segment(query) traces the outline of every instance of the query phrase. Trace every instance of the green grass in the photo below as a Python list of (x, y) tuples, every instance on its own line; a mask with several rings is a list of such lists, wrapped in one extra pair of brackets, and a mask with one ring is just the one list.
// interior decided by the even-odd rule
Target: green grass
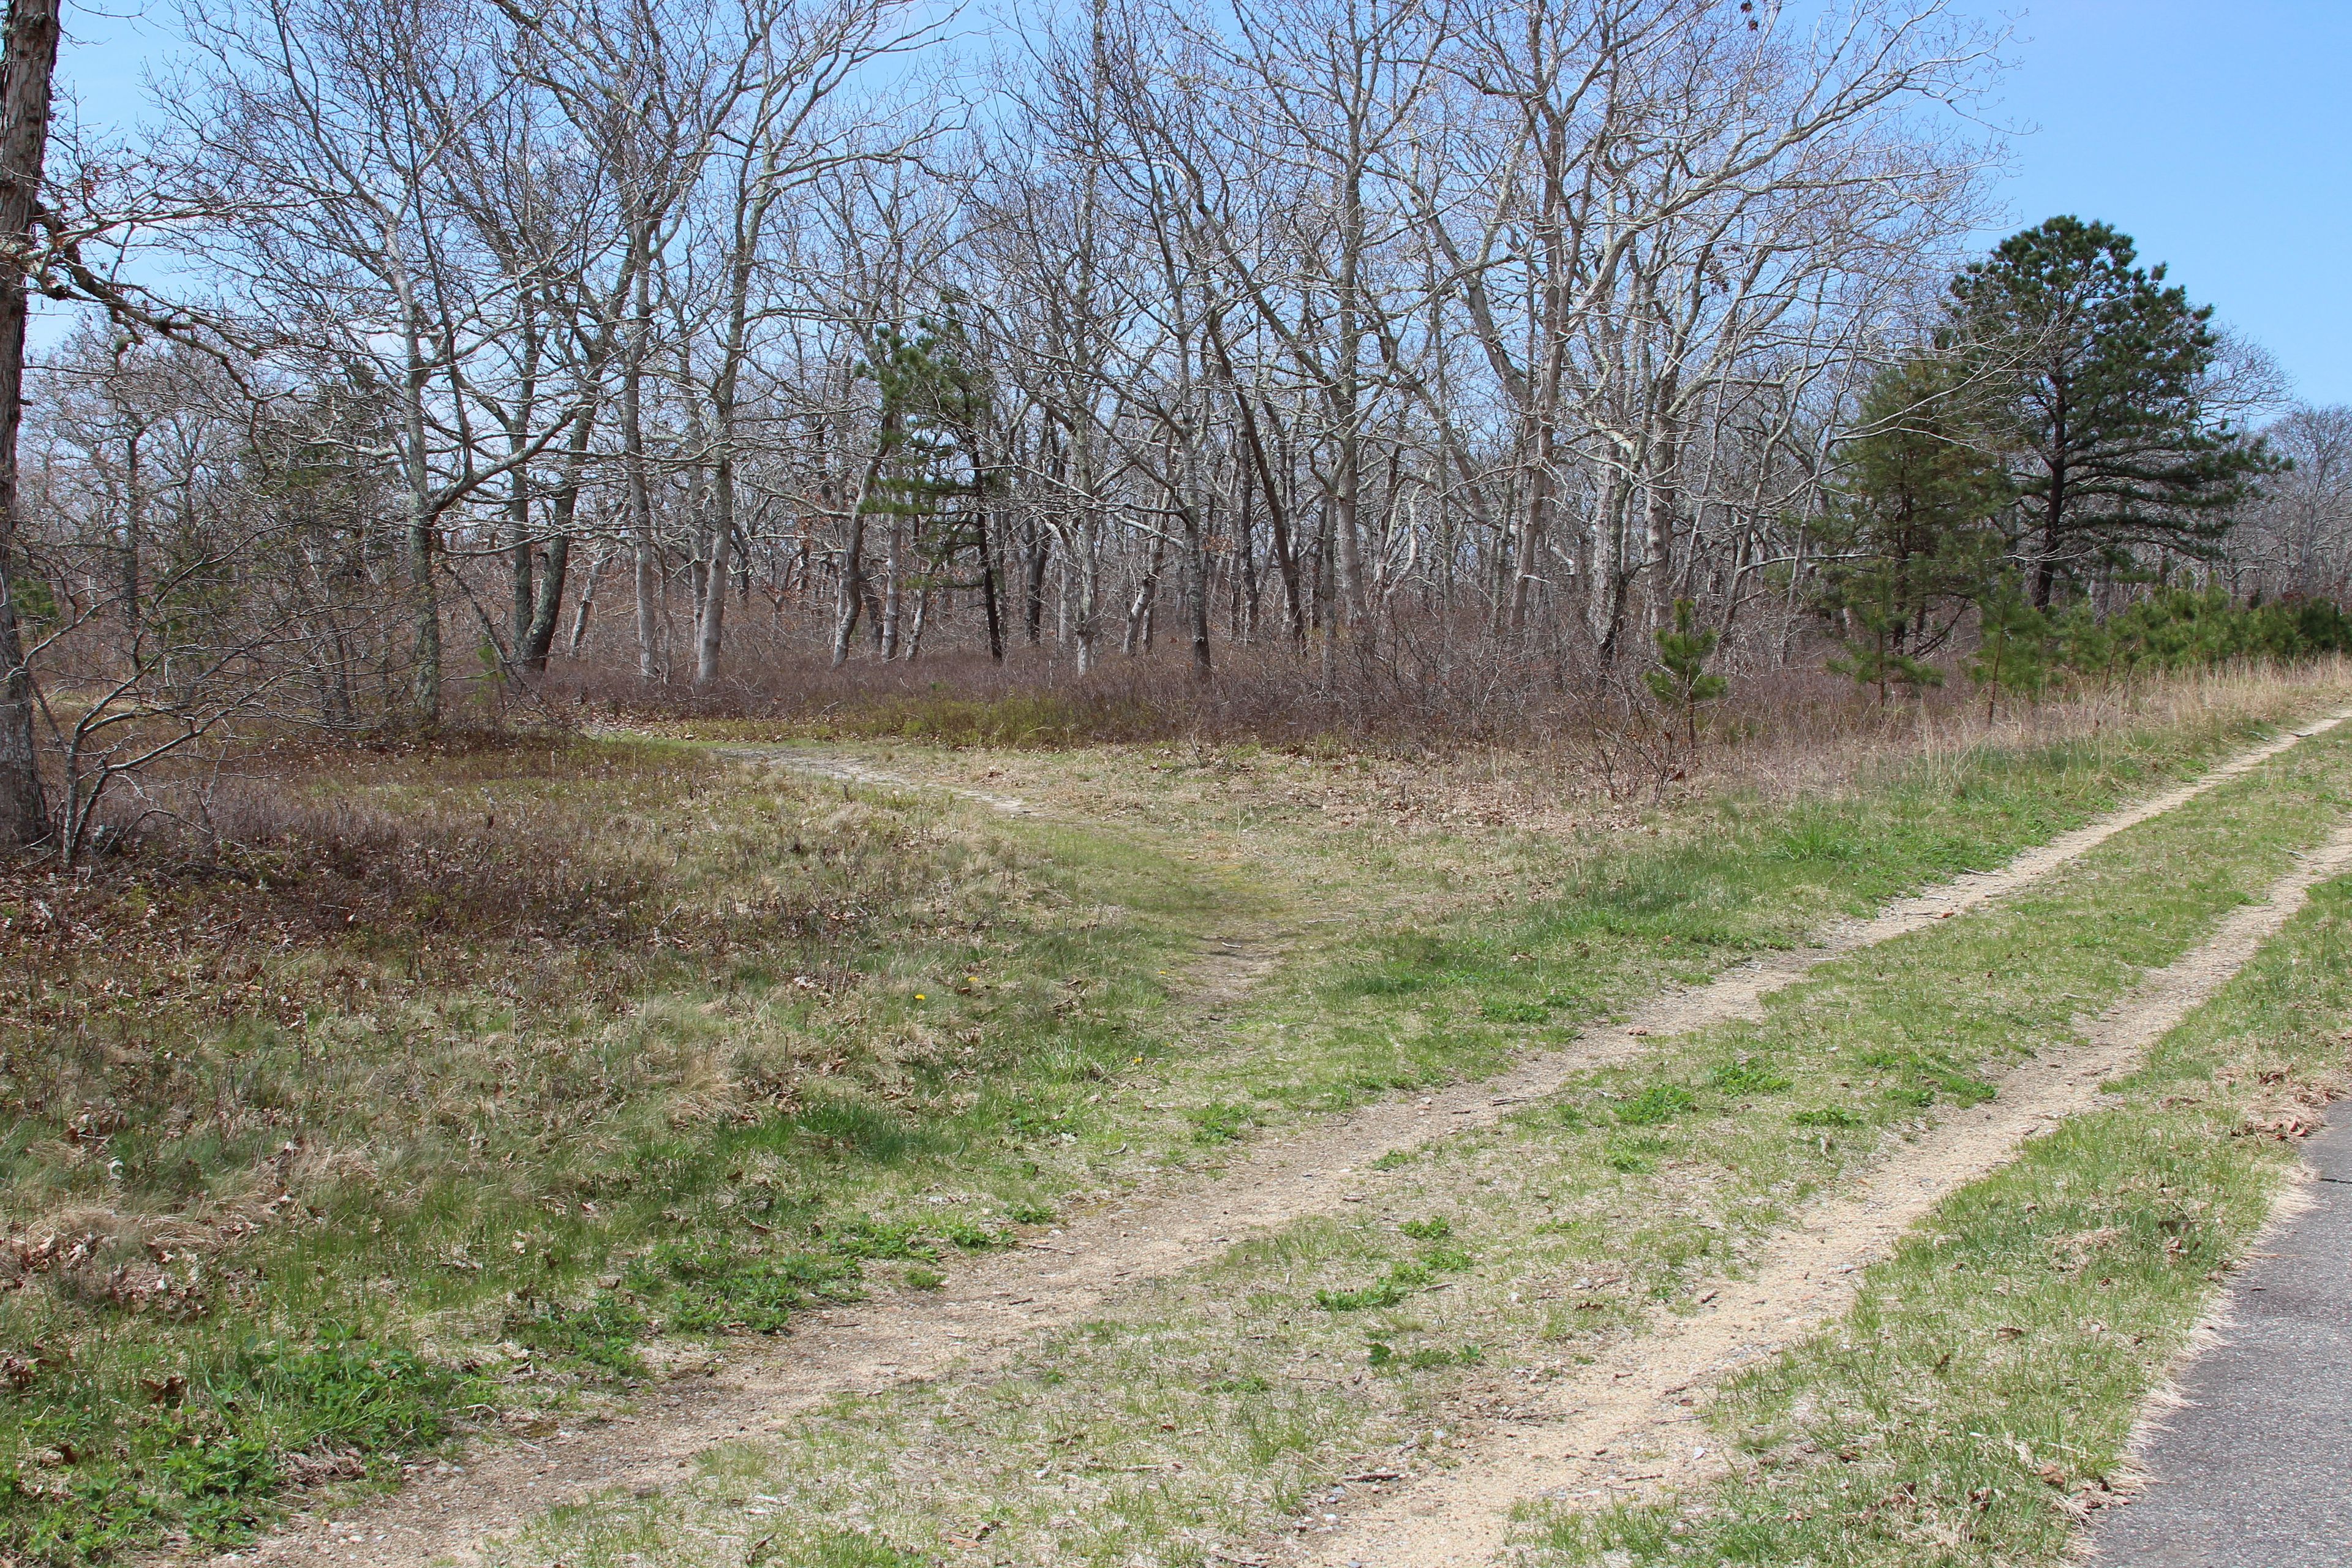
[[(1528, 1049), (1555, 1046), (1664, 984), (1696, 983), (1750, 955), (1795, 944), (1835, 917), (1870, 913), (1887, 900), (1968, 871), (1985, 869), (2197, 768), (2247, 739), (2245, 733), (2138, 731), (2011, 753), (1984, 748), (1895, 771), (1846, 795), (1783, 805), (1746, 796), (1695, 803), (1654, 820), (1656, 835), (1594, 832), (1565, 843), (1505, 835), (1503, 883), (1520, 894), (1501, 902), (1468, 900), (1402, 928), (1373, 914), (1316, 944), (1317, 964), (1293, 967), (1236, 1030), (1243, 1048), (1172, 1069), (1196, 1081), (1202, 1098), (1250, 1104), (1263, 1124), (1502, 1070)], [(1475, 853), (1445, 832), (1395, 845), (1368, 834), (1343, 835), (1324, 851), (1341, 864), (1268, 855), (1335, 905), (1386, 896), (1363, 879), (1385, 876), (1399, 889), (1457, 875)]]
[(2226, 988), (2159, 1044), (2144, 1070), (2109, 1085), (2106, 1107), (2031, 1141), (2012, 1164), (1952, 1195), (1865, 1279), (1847, 1317), (1776, 1361), (1733, 1382), (1706, 1415), (1741, 1457), (1735, 1479), (1657, 1505), (1529, 1523), (1528, 1560), (1540, 1564), (1713, 1562), (1845, 1565), (2053, 1563), (2067, 1560), (2084, 1518), (2126, 1474), (2126, 1446), (2134, 1423), (2232, 1263), (2242, 1257), (2298, 1156), (2291, 1142), (2250, 1132), (2304, 1098), (2340, 1093), (2352, 1005), (2352, 880), (2320, 888), (2310, 907)]
[(400, 1452), (434, 1445), (447, 1430), (447, 1412), (477, 1390), (469, 1380), (404, 1349), (328, 1334), (306, 1347), (254, 1337), (200, 1373), (201, 1380), (145, 1379), (142, 1412), (119, 1419), (106, 1436), (130, 1454), (93, 1448), (92, 1426), (78, 1404), (118, 1393), (73, 1364), (47, 1369), (16, 1397), (37, 1393), (41, 1403), (15, 1424), (19, 1457), (0, 1460), (0, 1495), (27, 1518), (17, 1547), (35, 1561), (103, 1557), (142, 1546), (170, 1531), (199, 1545), (232, 1544), (248, 1539), (255, 1500), (281, 1484), (289, 1453), (305, 1456), (322, 1473), (356, 1475)]
[[(1120, 1298), (1087, 1324), (1044, 1336), (1002, 1371), (952, 1373), (923, 1385), (836, 1403), (775, 1437), (715, 1447), (694, 1477), (656, 1502), (617, 1497), (543, 1522), (507, 1559), (604, 1568), (660, 1528), (668, 1563), (719, 1563), (740, 1548), (753, 1510), (776, 1563), (815, 1562), (811, 1521), (849, 1514), (899, 1551), (952, 1560), (981, 1521), (995, 1521), (987, 1551), (1017, 1561), (1189, 1565), (1209, 1542), (1240, 1549), (1277, 1531), (1334, 1476), (1375, 1464), (1411, 1471), (1439, 1461), (1457, 1408), (1558, 1376), (1769, 1247), (1800, 1205), (1886, 1157), (1931, 1117), (1970, 1103), (2023, 1055), (2076, 1044), (2072, 1024), (2188, 949), (2328, 829), (2352, 793), (2352, 746), (2330, 739), (2122, 836), (2029, 894), (1832, 963), (1769, 1002), (1764, 1017), (1659, 1044), (1643, 1062), (1583, 1076), (1552, 1103), (1521, 1108), (1496, 1127), (1436, 1141), (1366, 1183), (1365, 1201), (1235, 1245), (1216, 1261)], [(2090, 1384), (2114, 1421), (2129, 1421), (2126, 1390)], [(2097, 1228), (2060, 1205), (2064, 1237)], [(2082, 1202), (2111, 1210), (2127, 1199), (2084, 1190)], [(1660, 1524), (1659, 1552), (1692, 1539)]]
[[(919, 1290), (956, 1257), (1166, 1169), (1215, 1162), (1255, 1131), (1377, 1094), (1486, 1074), (1654, 987), (1801, 935), (1823, 918), (2006, 855), (2244, 741), (2247, 726), (2217, 726), (1915, 767), (1832, 804), (1701, 803), (1659, 819), (1660, 835), (1482, 847), (1469, 832), (1401, 849), (1359, 835), (1307, 852), (1292, 828), (996, 822), (921, 793), (859, 789), (714, 764), (680, 747), (601, 744), (373, 763), (321, 780), (284, 843), (193, 877), (130, 879), (37, 895), (109, 940), (79, 947), (68, 923), (0, 1009), (0, 1196), (12, 1241), (59, 1240), (0, 1302), (0, 1344), (37, 1348), (1, 1391), (0, 1551), (48, 1565), (103, 1561), (173, 1536), (235, 1544), (268, 1522), (289, 1488), (374, 1477), (500, 1414), (604, 1406), (680, 1352), (775, 1330), (884, 1276)], [(1368, 1216), (1239, 1250), (1213, 1285), (1230, 1298), (1210, 1328), (1150, 1291), (1117, 1321), (1040, 1349), (1033, 1388), (1121, 1388), (1128, 1413), (1100, 1426), (1117, 1504), (1082, 1556), (1152, 1550), (1187, 1518), (1242, 1529), (1294, 1502), (1318, 1469), (1411, 1420), (1564, 1311), (1573, 1338), (1612, 1327), (1855, 1157), (1862, 1140), (1748, 1112), (1759, 1098), (1802, 1108), (1832, 1102), (1817, 1064), (1758, 1037), (1707, 1046), (1720, 1058), (1593, 1079), (1587, 1097), (1511, 1125), (1542, 1157), (1481, 1176), (1502, 1146), (1483, 1136), (1390, 1170), (1418, 1191), (1412, 1219), (1463, 1228), (1458, 1246)], [(1778, 1195), (1712, 1224), (1639, 1207), (1737, 1108)], [(1283, 969), (1203, 1041), (1181, 977), (1207, 936), (1286, 923), (1298, 932)], [(1876, 1127), (1970, 1089), (1983, 1038), (1896, 1040), (1864, 1111)], [(1057, 1409), (1012, 1379), (977, 1477), (1008, 1488), (1055, 1455)], [(1504, 1301), (1514, 1268), (1639, 1254), (1590, 1308)], [(1216, 1432), (1215, 1503), (1139, 1469), (1197, 1426)], [(355, 1421), (339, 1372), (349, 1361), (400, 1370), (401, 1420)], [(2168, 921), (2190, 921), (2289, 828), (2263, 820)], [(774, 1562), (849, 1562), (883, 1535), (783, 1532), (764, 1550)], [(893, 1427), (860, 1406), (811, 1452), (872, 1457)], [(1372, 1342), (1390, 1346), (1380, 1404), (1357, 1403)], [(1559, 1200), (1574, 1184), (1619, 1217), (1582, 1216)], [(1516, 868), (1504, 881), (1456, 874), (1475, 854)], [(37, 894), (12, 888), (0, 901), (24, 931)], [(1131, 1425), (1171, 1400), (1178, 1437)], [(1328, 917), (1370, 888), (1396, 904)], [(398, 826), (373, 841), (335, 813)], [(1299, 1357), (1349, 1370), (1307, 1382)]]
[[(574, 868), (582, 908), (562, 944), (476, 916), (428, 884), (415, 942), (375, 926), (314, 939), (301, 899), (362, 899), (372, 888), (274, 849), (227, 882), (135, 873), (90, 895), (81, 916), (131, 928), (147, 907), (198, 925), (240, 910), (265, 940), (216, 956), (203, 944), (72, 953), (16, 1004), (26, 1022), (0, 1052), (0, 1194), (13, 1241), (58, 1240), (0, 1300), (0, 1342), (55, 1352), (0, 1391), (0, 1453), (31, 1456), (0, 1479), (0, 1552), (47, 1563), (99, 1561), (173, 1535), (234, 1545), (268, 1521), (287, 1487), (364, 1471), (379, 1479), (495, 1410), (572, 1405), (629, 1389), (662, 1342), (774, 1333), (807, 1305), (854, 1298), (874, 1260), (940, 1261), (1045, 1217), (1093, 1172), (1072, 1135), (1105, 1080), (1165, 1051), (1169, 971), (1206, 910), (1248, 897), (1111, 846), (1079, 858), (1052, 835), (1018, 844), (962, 827), (933, 800), (860, 802), (817, 784), (708, 767), (671, 748), (585, 747), (542, 769), (531, 754), (465, 758), (466, 788), (436, 788), (425, 767), (322, 786), (433, 833), (438, 818), (481, 806), (509, 824), (543, 808), (566, 834), (596, 821), (604, 858)], [(335, 1385), (285, 1371), (344, 1342), (414, 1369), (415, 1420), (354, 1426)], [(159, 1407), (145, 1390), (177, 1379), (183, 1405)], [(261, 1342), (296, 1357), (263, 1372)], [(246, 991), (286, 1004), (240, 1011)]]

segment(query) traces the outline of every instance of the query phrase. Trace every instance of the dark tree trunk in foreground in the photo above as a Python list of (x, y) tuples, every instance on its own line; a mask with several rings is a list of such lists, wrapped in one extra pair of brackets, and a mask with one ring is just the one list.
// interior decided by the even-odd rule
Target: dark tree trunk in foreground
[[(0, 844), (25, 847), (46, 839), (49, 830), (36, 749), (33, 689), (15, 612), (12, 577), (20, 517), (17, 452), (23, 410), (24, 361), (28, 299), (27, 280), (20, 260), (0, 275)], [(37, 246), (34, 225), (50, 119), (52, 79), (59, 39), (59, 0), (12, 0), (8, 11), (4, 57), (0, 57), (0, 244), (8, 257), (29, 258)]]

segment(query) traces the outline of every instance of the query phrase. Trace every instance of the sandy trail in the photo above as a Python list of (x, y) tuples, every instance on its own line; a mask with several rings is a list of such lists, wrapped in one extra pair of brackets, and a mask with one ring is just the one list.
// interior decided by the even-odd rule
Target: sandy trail
[(2352, 868), (2352, 828), (2346, 828), (2272, 887), (2263, 900), (2231, 912), (2204, 944), (2142, 983), (2089, 1026), (2084, 1047), (2036, 1058), (2006, 1074), (1993, 1102), (1957, 1113), (1771, 1240), (1767, 1261), (1751, 1275), (1714, 1281), (1710, 1303), (1685, 1319), (1658, 1314), (1651, 1332), (1634, 1336), (1520, 1408), (1513, 1424), (1493, 1432), (1454, 1468), (1432, 1473), (1296, 1547), (1306, 1563), (1417, 1568), (1488, 1563), (1507, 1547), (1514, 1505), (1537, 1499), (1595, 1505), (1688, 1486), (1724, 1473), (1716, 1436), (1696, 1423), (1706, 1386), (1840, 1316), (1853, 1300), (1862, 1268), (1887, 1255), (1899, 1237), (1952, 1192), (2006, 1163), (2028, 1137), (2097, 1104), (2102, 1083), (2137, 1066), (2150, 1047), (2218, 991), (2303, 907), (2313, 886)]
[(954, 784), (924, 783), (843, 755), (768, 747), (714, 747), (714, 753), (729, 760), (756, 765), (771, 765), (796, 773), (858, 785), (946, 795), (981, 804), (1000, 814), (1012, 816), (1046, 816), (1040, 808), (1017, 796)]
[[(2201, 776), (2021, 854), (2000, 869), (1961, 877), (1864, 920), (1839, 922), (1814, 945), (1736, 968), (1706, 984), (1651, 1000), (1631, 1016), (1495, 1078), (1416, 1099), (1379, 1102), (1252, 1142), (1218, 1172), (1185, 1173), (1074, 1218), (1061, 1229), (958, 1268), (941, 1289), (916, 1296), (891, 1294), (800, 1320), (789, 1338), (704, 1375), (650, 1389), (633, 1414), (476, 1449), (460, 1465), (417, 1471), (402, 1489), (330, 1516), (302, 1514), (251, 1549), (219, 1559), (247, 1563), (402, 1565), (478, 1562), (488, 1542), (557, 1506), (613, 1488), (651, 1489), (677, 1479), (696, 1454), (730, 1438), (765, 1430), (829, 1398), (933, 1376), (952, 1366), (982, 1374), (1045, 1331), (1082, 1320), (1118, 1291), (1212, 1257), (1243, 1234), (1336, 1209), (1346, 1196), (1369, 1194), (1391, 1177), (1363, 1168), (1384, 1154), (1498, 1120), (1511, 1105), (1554, 1092), (1577, 1074), (1643, 1057), (1663, 1037), (1753, 1015), (1762, 999), (1831, 959), (1893, 939), (2030, 886), (2123, 831), (2174, 809), (2352, 718), (2349, 709), (2246, 752)], [(837, 759), (742, 751), (740, 760), (795, 766), (804, 760), (847, 782), (929, 788), (889, 774), (833, 773)], [(1229, 985), (1255, 963), (1233, 958), (1213, 999), (1236, 1000)], [(995, 810), (1031, 809), (1008, 798), (957, 792)], [(1802, 1277), (1779, 1287), (1804, 1292)]]

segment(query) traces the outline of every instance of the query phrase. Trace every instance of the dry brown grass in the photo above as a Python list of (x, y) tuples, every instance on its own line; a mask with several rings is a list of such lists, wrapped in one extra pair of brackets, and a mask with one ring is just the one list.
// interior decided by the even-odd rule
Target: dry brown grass
[(2155, 732), (2217, 738), (2252, 723), (2287, 724), (2352, 696), (2352, 659), (2338, 658), (2294, 667), (2231, 667), (2087, 689), (1988, 714), (1979, 703), (1937, 700), (1881, 709), (1843, 683), (1795, 676), (1739, 693), (1710, 720), (1695, 754), (1621, 712), (1609, 721), (1496, 740), (1408, 745), (1325, 735), (1308, 743), (1275, 746), (1197, 734), (1074, 748), (971, 743), (942, 746), (931, 736), (850, 739), (833, 729), (694, 720), (666, 726), (686, 734), (761, 734), (844, 746), (905, 775), (1012, 795), (1061, 815), (1144, 829), (1279, 827), (1284, 841), (1328, 839), (1330, 850), (1359, 855), (1367, 834), (1399, 845), (1430, 838), (1471, 843), (1531, 836), (1552, 841), (1641, 827), (1658, 807), (1739, 795), (1776, 804), (1839, 795), (1907, 769), (1953, 776), (1973, 760), (2067, 744), (2121, 750)]
[[(961, 643), (909, 661), (882, 663), (863, 647), (845, 668), (831, 668), (807, 619), (758, 616), (732, 627), (724, 675), (708, 689), (638, 679), (633, 647), (594, 642), (583, 659), (558, 667), (530, 705), (541, 716), (603, 715), (637, 723), (736, 724), (740, 739), (782, 736), (1020, 747), (1185, 742), (1380, 751), (1411, 758), (1433, 750), (1584, 753), (1613, 795), (1648, 795), (1693, 769), (1643, 683), (1643, 655), (1604, 668), (1578, 643), (1500, 649), (1477, 628), (1407, 615), (1370, 642), (1218, 644), (1213, 678), (1197, 679), (1183, 648), (1166, 645), (1131, 658), (1108, 647), (1093, 672), (1080, 677), (1065, 651), (1013, 644), (1000, 663)], [(1961, 679), (1882, 709), (1874, 693), (1826, 670), (1817, 638), (1790, 649), (1753, 645), (1753, 638), (1729, 643), (1714, 661), (1732, 687), (1708, 721), (1717, 742), (1765, 740), (1776, 772), (1818, 767), (1821, 752), (1956, 738), (2076, 733), (2104, 714), (2127, 713), (2149, 692), (2268, 679), (2250, 670), (2083, 684), (2021, 714), (1985, 719), (1984, 696)], [(1698, 767), (1719, 767), (1718, 746), (1704, 747)]]

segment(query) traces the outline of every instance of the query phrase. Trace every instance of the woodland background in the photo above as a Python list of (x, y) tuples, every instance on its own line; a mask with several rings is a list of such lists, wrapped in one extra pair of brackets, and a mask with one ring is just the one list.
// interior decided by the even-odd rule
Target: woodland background
[(1196, 729), (1510, 736), (1564, 721), (1700, 738), (1706, 708), (1828, 670), (1878, 705), (1976, 687), (1988, 705), (2140, 667), (2336, 650), (2352, 559), (2352, 410), (2289, 408), (2269, 363), (2103, 224), (2059, 217), (1969, 258), (2001, 143), (1975, 112), (2004, 45), (1931, 0), (1853, 0), (1819, 14), (1715, 0), (1118, 0), (1000, 20), (889, 0), (263, 0), (189, 11), (192, 48), (135, 147), (58, 133), (26, 232), (26, 288), (87, 306), (80, 327), (29, 368), (8, 575), (23, 662), (9, 685), (40, 760), (16, 836), (80, 854), (159, 755), (272, 725), (344, 732), (676, 711), (820, 719), (998, 740)]

